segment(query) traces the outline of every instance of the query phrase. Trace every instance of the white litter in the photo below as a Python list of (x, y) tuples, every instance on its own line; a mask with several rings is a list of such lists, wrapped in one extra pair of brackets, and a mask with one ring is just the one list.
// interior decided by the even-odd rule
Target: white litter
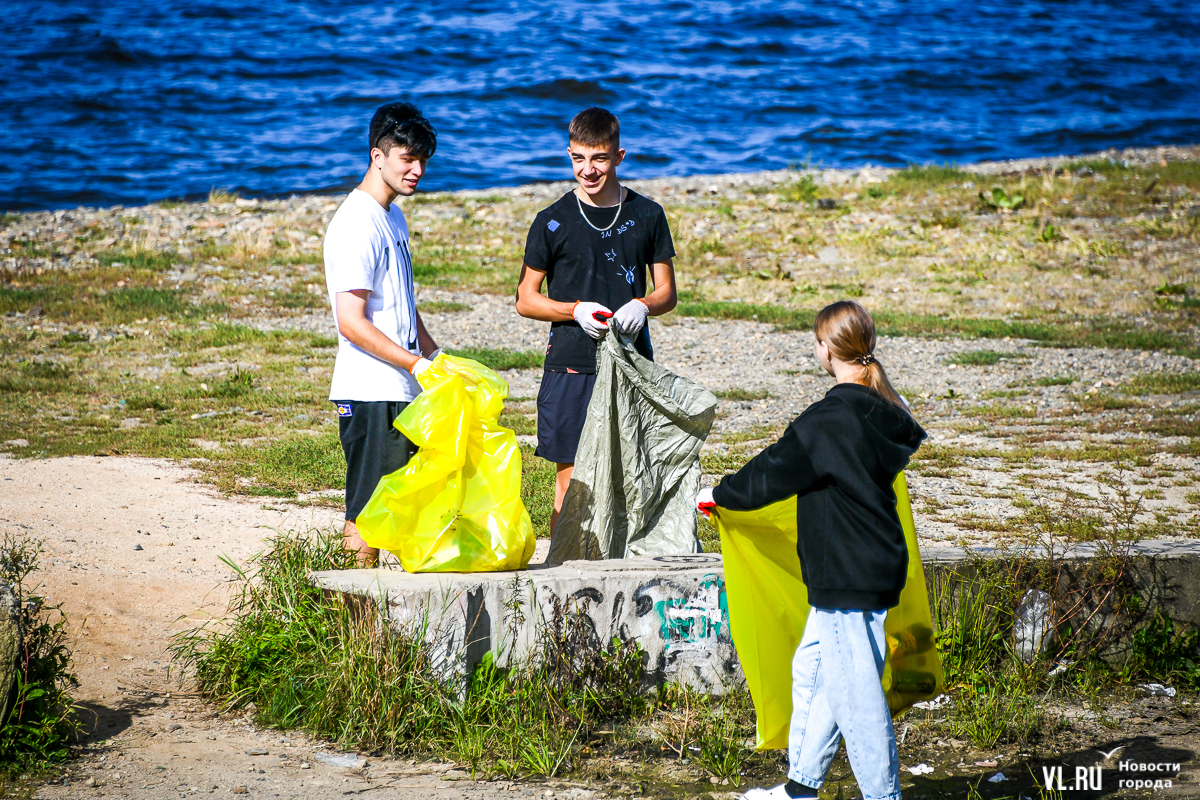
[(918, 702), (913, 704), (914, 708), (929, 710), (933, 710), (941, 708), (950, 704), (951, 700), (950, 696), (946, 694), (941, 694), (931, 700)]
[(356, 768), (360, 766), (360, 757), (356, 754), (335, 754), (315, 753), (314, 755), (317, 760), (335, 767), (352, 768)]
[(1067, 671), (1070, 667), (1074, 665), (1074, 661), (1064, 661), (1058, 661), (1053, 669), (1048, 673), (1048, 677), (1054, 677)]
[(1146, 693), (1150, 696), (1157, 696), (1174, 697), (1177, 693), (1175, 688), (1156, 683), (1138, 684), (1138, 688)]
[(999, 772), (987, 779), (988, 782), (995, 783), (1003, 782), (1008, 780), (1002, 772)]
[(904, 768), (914, 775), (924, 775), (934, 772), (934, 768), (924, 763), (920, 763), (916, 765)]

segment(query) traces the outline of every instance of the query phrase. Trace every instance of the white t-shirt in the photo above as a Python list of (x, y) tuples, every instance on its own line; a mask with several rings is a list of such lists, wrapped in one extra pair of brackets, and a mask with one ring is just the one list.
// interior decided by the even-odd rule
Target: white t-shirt
[[(402, 211), (394, 201), (387, 211), (366, 192), (354, 189), (336, 212), (327, 229), (324, 242), (324, 258), (327, 287), (337, 326), (337, 293), (363, 289), (371, 291), (366, 306), (366, 318), (392, 341), (415, 355), (421, 355), (417, 338), (415, 295), (407, 224)], [(339, 341), (329, 399), (335, 401), (411, 401), (421, 392), (420, 386), (407, 370), (377, 358), (350, 342), (339, 331)]]

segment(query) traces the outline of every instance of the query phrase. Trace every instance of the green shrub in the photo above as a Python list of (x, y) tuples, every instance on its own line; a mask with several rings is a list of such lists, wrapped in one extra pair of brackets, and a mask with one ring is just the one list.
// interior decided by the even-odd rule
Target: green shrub
[(38, 773), (67, 758), (69, 742), (77, 728), (70, 691), (79, 685), (73, 673), (66, 618), (60, 605), (49, 605), (30, 579), (42, 554), (42, 544), (6, 535), (0, 547), (0, 582), (11, 585), (19, 600), (22, 635), (15, 695), (8, 709), (0, 708), (0, 776), (10, 777), (20, 773)]

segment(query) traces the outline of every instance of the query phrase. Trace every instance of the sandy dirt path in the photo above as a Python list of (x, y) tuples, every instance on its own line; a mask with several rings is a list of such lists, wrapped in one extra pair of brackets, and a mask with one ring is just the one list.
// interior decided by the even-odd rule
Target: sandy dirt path
[(479, 798), (531, 796), (592, 797), (596, 794), (578, 786), (474, 781), (451, 765), (368, 759), (351, 768), (327, 764), (320, 757), (335, 754), (332, 747), (305, 737), (260, 730), (244, 717), (225, 715), (181, 686), (167, 650), (171, 634), (225, 611), (232, 574), (221, 555), (243, 565), (274, 529), (295, 530), (338, 524), (335, 510), (293, 507), (283, 512), (246, 499), (226, 498), (193, 480), (194, 472), (166, 460), (84, 457), (21, 461), (0, 456), (0, 533), (32, 536), (46, 546), (38, 577), (51, 603), (62, 603), (70, 621), (84, 727), (84, 756), (70, 764), (66, 775), (37, 789), (36, 797), (174, 798), (216, 793), (311, 799), (351, 796), (368, 791), (373, 798)]

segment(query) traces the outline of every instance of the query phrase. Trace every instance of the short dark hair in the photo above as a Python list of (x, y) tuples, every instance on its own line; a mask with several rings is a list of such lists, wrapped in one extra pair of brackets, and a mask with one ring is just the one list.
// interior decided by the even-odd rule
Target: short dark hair
[(405, 102), (397, 102), (384, 105), (377, 109), (371, 120), (369, 134), (369, 149), (379, 148), (386, 154), (395, 146), (404, 147), (407, 152), (423, 160), (433, 157), (437, 144), (437, 135), (435, 129), (413, 104)]
[(618, 118), (608, 110), (598, 107), (592, 107), (579, 112), (572, 120), (569, 127), (569, 141), (593, 147), (604, 146), (612, 146), (619, 147), (620, 127)]

